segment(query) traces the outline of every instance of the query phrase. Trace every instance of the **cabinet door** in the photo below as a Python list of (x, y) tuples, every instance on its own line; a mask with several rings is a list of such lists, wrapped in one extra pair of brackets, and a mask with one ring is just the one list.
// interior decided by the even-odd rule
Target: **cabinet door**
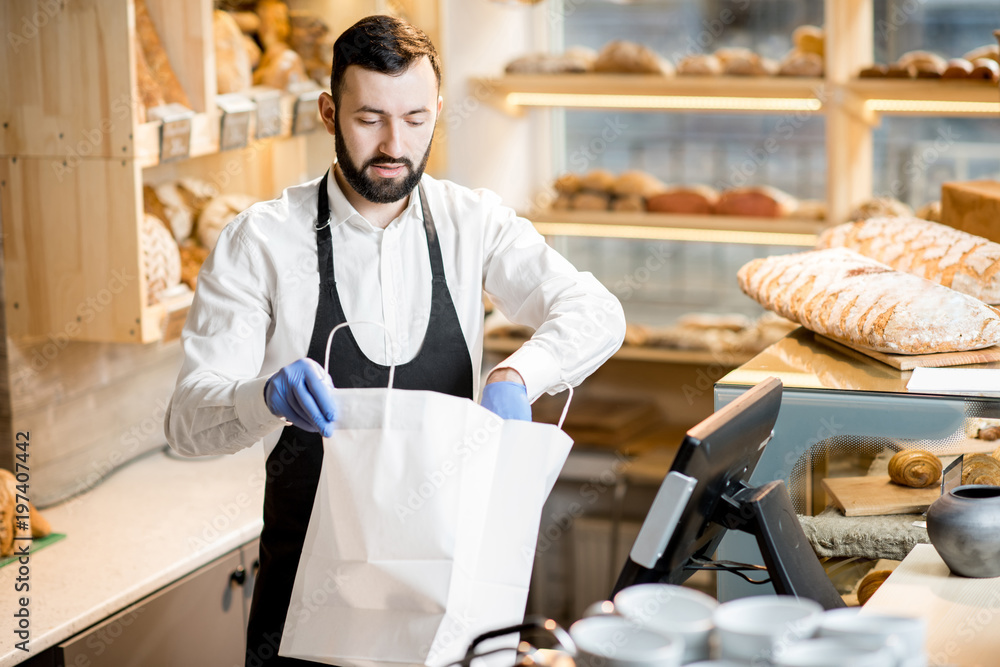
[(259, 559), (259, 539), (244, 545), (241, 549), (241, 560), (244, 570), (244, 577), (242, 587), (243, 612), (244, 622), (244, 631), (248, 623), (253, 591), (260, 564)]
[(242, 587), (232, 579), (241, 566), (242, 550), (235, 550), (177, 582), (129, 607), (82, 633), (59, 645), (65, 666), (114, 667), (175, 667), (179, 665), (243, 665), (245, 649)]

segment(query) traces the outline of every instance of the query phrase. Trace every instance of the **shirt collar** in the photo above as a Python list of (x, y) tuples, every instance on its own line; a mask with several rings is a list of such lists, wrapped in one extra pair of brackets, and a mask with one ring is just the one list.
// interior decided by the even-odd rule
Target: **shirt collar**
[[(382, 229), (373, 225), (356, 210), (343, 193), (334, 175), (335, 162), (327, 181), (328, 197), (330, 209), (330, 227), (336, 227), (343, 223), (347, 223), (363, 231), (382, 231)], [(416, 186), (410, 194), (407, 206), (386, 228), (387, 229), (405, 224), (409, 219), (422, 219), (422, 213), (419, 190)]]

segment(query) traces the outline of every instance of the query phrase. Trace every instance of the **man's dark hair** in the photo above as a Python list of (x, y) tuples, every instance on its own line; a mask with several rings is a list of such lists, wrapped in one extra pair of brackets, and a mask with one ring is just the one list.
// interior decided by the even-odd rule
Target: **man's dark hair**
[(395, 76), (403, 73), (420, 58), (427, 56), (435, 74), (439, 88), (441, 79), (438, 55), (432, 43), (425, 33), (411, 24), (391, 16), (376, 15), (363, 18), (339, 36), (334, 45), (331, 79), (331, 93), (335, 103), (339, 106), (345, 72), (348, 66), (356, 65), (372, 71)]

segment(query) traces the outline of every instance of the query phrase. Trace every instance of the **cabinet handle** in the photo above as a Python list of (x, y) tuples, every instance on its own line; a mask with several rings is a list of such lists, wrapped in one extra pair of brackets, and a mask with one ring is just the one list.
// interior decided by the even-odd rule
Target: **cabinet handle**
[(246, 572), (244, 566), (239, 566), (235, 571), (231, 573), (230, 582), (241, 586), (245, 583), (246, 579)]

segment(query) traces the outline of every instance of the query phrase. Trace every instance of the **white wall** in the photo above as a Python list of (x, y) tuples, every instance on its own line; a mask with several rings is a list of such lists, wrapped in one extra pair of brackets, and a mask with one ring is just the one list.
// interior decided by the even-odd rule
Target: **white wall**
[(533, 111), (520, 118), (512, 117), (487, 104), (487, 88), (470, 84), (470, 77), (498, 77), (507, 62), (530, 51), (543, 50), (546, 44), (551, 0), (533, 7), (497, 4), (488, 0), (442, 0), (443, 26), (441, 44), (445, 96), (441, 122), (447, 131), (447, 168), (445, 177), (468, 187), (486, 187), (500, 194), (506, 203), (519, 210), (527, 210), (531, 200), (550, 176), (550, 144), (547, 131), (547, 111)]

